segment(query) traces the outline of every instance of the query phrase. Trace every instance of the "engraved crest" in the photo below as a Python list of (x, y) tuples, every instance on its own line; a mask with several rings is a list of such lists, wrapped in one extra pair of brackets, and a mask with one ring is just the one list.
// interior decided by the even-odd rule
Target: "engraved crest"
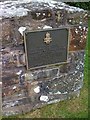
[(51, 36), (49, 32), (47, 32), (45, 36), (44, 41), (46, 44), (49, 44), (52, 40)]

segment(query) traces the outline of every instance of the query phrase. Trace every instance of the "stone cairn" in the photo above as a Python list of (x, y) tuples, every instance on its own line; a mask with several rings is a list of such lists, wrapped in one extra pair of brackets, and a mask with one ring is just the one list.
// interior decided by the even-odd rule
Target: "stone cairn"
[[(57, 2), (53, 1), (49, 2), (17, 2), (13, 1), (11, 2), (7, 1), (9, 2), (1, 2), (0, 4), (2, 12), (2, 16), (0, 12), (0, 26), (2, 27), (2, 31), (0, 35), (0, 40), (2, 44), (0, 47), (0, 53), (1, 55), (0, 64), (0, 68), (2, 63), (2, 114), (7, 116), (17, 114), (26, 113), (24, 112), (29, 112), (30, 110), (38, 108), (44, 105), (53, 103), (74, 97), (79, 96), (80, 92), (81, 87), (82, 89), (83, 83), (84, 61), (86, 41), (87, 34), (88, 28), (88, 11), (79, 8), (73, 7), (61, 2)], [(68, 63), (56, 66), (51, 66), (27, 71), (26, 66), (25, 56), (24, 41), (23, 31), (40, 30), (51, 28), (64, 28), (62, 27), (66, 27), (70, 30), (69, 41)]]

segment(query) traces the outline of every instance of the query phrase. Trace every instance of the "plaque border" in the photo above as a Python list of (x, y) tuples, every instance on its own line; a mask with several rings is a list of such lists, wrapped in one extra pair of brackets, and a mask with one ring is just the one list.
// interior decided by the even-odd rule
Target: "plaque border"
[[(69, 49), (69, 45), (71, 37), (70, 36), (70, 28), (68, 27), (63, 27), (59, 28), (51, 28), (53, 29), (49, 28), (51, 29), (46, 29), (34, 30), (28, 31), (24, 31), (24, 39), (25, 53), (25, 58), (26, 66), (27, 70), (31, 70), (38, 69), (42, 68), (49, 67), (57, 65), (62, 65), (68, 63), (68, 59)], [(26, 39), (25, 34), (29, 32), (38, 32), (50, 30), (51, 31), (56, 30), (60, 30), (61, 29), (67, 29), (68, 31), (68, 38), (67, 51), (67, 57), (66, 62), (62, 62), (53, 64), (44, 65), (36, 67), (29, 68), (28, 65), (28, 57), (27, 52)]]

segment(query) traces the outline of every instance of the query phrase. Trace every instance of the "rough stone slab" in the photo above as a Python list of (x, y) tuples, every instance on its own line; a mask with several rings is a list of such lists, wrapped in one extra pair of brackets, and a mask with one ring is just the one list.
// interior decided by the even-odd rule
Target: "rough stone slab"
[[(79, 96), (80, 90), (82, 88), (83, 84), (83, 66), (84, 60), (82, 59), (84, 56), (84, 51), (80, 51), (78, 52), (73, 52), (69, 54), (69, 57), (70, 63), (63, 66), (59, 66), (55, 68), (50, 69), (52, 68), (46, 69), (33, 71), (28, 73), (28, 80), (26, 76), (26, 81), (24, 81), (23, 85), (12, 85), (12, 86), (8, 88), (9, 89), (7, 93), (7, 87), (6, 89), (3, 89), (3, 93), (5, 93), (5, 95), (3, 97), (3, 114), (6, 115), (15, 114), (25, 112), (24, 110), (23, 112), (23, 105), (25, 109), (28, 105), (30, 105), (30, 109), (29, 106), (26, 111), (27, 112), (33, 109), (38, 108), (44, 105), (54, 103), (58, 101), (59, 101), (72, 98), (73, 97)], [(44, 76), (47, 72), (48, 70), (50, 76), (45, 76), (46, 77), (45, 79)], [(6, 112), (8, 108), (10, 108), (8, 112)], [(14, 90), (13, 88), (16, 86), (16, 87)], [(33, 78), (32, 76), (33, 74)]]
[[(16, 1), (9, 2), (11, 1), (0, 2), (1, 9), (0, 16), (0, 26), (2, 26), (2, 34), (0, 34), (0, 43), (2, 40), (2, 47), (0, 48), (0, 52), (2, 55), (2, 81), (3, 85), (2, 92), (2, 105), (3, 115), (9, 116), (10, 115), (19, 114), (23, 113), (28, 112), (33, 109), (39, 108), (47, 104), (55, 103), (62, 100), (70, 99), (70, 98), (78, 96), (79, 98), (80, 91), (83, 85), (83, 80), (85, 49), (87, 32), (88, 30), (87, 22), (88, 20), (88, 11), (78, 8), (69, 6), (64, 3), (60, 2), (49, 1), (44, 3), (42, 2), (32, 2), (32, 3), (24, 0), (16, 2)], [(25, 53), (23, 37), (23, 30), (30, 31), (40, 30), (52, 28), (60, 28), (62, 27), (66, 27), (70, 29), (68, 59), (68, 63), (56, 66), (45, 67), (41, 69), (41, 68), (30, 71), (27, 71), (26, 68)], [(1, 63), (0, 66), (1, 68)]]

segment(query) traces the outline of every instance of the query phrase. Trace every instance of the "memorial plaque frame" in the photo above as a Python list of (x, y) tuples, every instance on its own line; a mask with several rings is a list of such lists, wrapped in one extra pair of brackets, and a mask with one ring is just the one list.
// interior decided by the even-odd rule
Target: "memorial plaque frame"
[[(68, 58), (69, 48), (70, 34), (70, 29), (66, 27), (62, 27), (64, 28), (58, 28), (46, 29), (40, 30), (30, 31), (26, 31), (24, 32), (24, 40), (25, 52), (26, 66), (27, 70), (32, 70), (41, 68), (53, 66), (60, 65), (68, 63)], [(67, 54), (66, 61), (62, 62), (58, 62), (53, 64), (49, 64), (43, 65), (36, 67), (29, 67), (28, 62), (28, 55), (27, 50), (26, 39), (26, 35), (25, 34), (30, 33), (40, 32), (44, 32), (49, 33), (47, 31), (61, 30), (62, 30), (65, 29), (68, 31), (67, 42)], [(49, 44), (45, 43), (45, 41), (43, 41), (44, 43), (48, 45)], [(50, 42), (51, 42), (51, 41), (50, 40)]]

